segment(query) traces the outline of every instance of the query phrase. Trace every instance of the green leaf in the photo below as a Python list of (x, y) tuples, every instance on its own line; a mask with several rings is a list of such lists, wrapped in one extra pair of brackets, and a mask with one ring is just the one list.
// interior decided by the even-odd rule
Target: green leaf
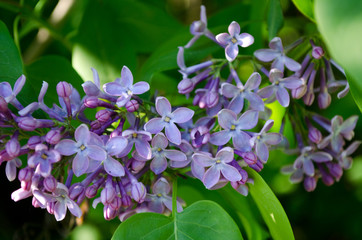
[(312, 21), (315, 22), (313, 7), (313, 1), (315, 0), (292, 0), (292, 1), (299, 11), (307, 17)]
[(234, 240), (240, 240), (242, 237), (237, 226), (230, 216), (217, 204), (211, 201), (204, 200), (193, 204), (180, 213), (174, 218), (167, 217), (163, 215), (154, 213), (142, 213), (134, 215), (121, 224), (120, 225), (114, 234), (112, 240), (137, 240), (141, 239), (146, 240), (155, 240), (153, 239), (162, 240), (170, 239), (185, 240), (218, 240), (223, 239)]
[(362, 38), (362, 32), (359, 30), (362, 29), (362, 1), (358, 0), (343, 1), (333, 0), (315, 0), (315, 13), (318, 27), (327, 45), (329, 51), (334, 59), (343, 67), (346, 72), (352, 94), (361, 111), (362, 111), (362, 48), (361, 40)]
[(272, 191), (259, 174), (253, 170), (249, 169), (248, 172), (249, 176), (254, 179), (254, 184), (249, 184), (249, 191), (260, 211), (262, 215), (264, 220), (268, 227), (271, 234), (272, 238), (276, 240), (281, 239), (281, 240), (288, 239), (292, 240), (294, 237), (292, 229), (287, 216), (282, 206)]
[(35, 90), (31, 96), (33, 101), (37, 101), (37, 98), (41, 88), (43, 81), (47, 81), (49, 85), (48, 90), (45, 96), (45, 103), (50, 107), (54, 103), (58, 104), (58, 96), (56, 90), (56, 85), (61, 81), (65, 81), (71, 83), (73, 87), (77, 89), (82, 96), (83, 90), (81, 86), (83, 82), (79, 75), (73, 68), (70, 62), (66, 58), (58, 56), (45, 56), (27, 66), (26, 65), (27, 77), (27, 84), (31, 84)]
[(23, 73), (23, 64), (18, 50), (15, 45), (13, 40), (5, 24), (0, 20), (0, 77), (0, 81), (5, 81), (9, 82), (12, 86), (15, 82)]
[(270, 41), (277, 35), (278, 31), (282, 28), (283, 24), (283, 14), (280, 2), (280, 0), (270, 0), (269, 5), (267, 20), (268, 32), (269, 41)]

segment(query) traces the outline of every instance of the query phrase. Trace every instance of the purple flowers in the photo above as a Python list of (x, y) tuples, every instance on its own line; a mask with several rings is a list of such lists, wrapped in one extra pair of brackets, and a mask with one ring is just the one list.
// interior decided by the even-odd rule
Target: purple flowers
[(238, 46), (245, 47), (247, 47), (254, 43), (254, 37), (247, 33), (241, 33), (240, 35), (240, 25), (236, 22), (234, 21), (229, 25), (228, 30), (229, 34), (227, 33), (223, 33), (216, 35), (216, 39), (221, 45), (225, 46), (225, 55), (227, 60), (231, 62), (231, 61), (235, 60), (236, 56), (237, 56), (239, 51)]

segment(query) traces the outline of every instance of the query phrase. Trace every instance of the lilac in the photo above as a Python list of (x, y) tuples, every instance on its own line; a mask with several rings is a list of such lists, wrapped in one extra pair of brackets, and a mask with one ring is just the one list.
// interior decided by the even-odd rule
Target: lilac
[(7, 161), (5, 170), (6, 174), (7, 177), (9, 181), (13, 181), (16, 177), (16, 168), (19, 168), (22, 164), (21, 160), (18, 158), (14, 158), (11, 160)]
[(308, 136), (309, 139), (313, 142), (317, 144), (321, 142), (322, 138), (322, 136), (321, 132), (317, 129), (313, 127), (309, 127)]
[(270, 49), (261, 49), (254, 52), (254, 56), (259, 60), (264, 62), (268, 62), (273, 61), (271, 68), (276, 68), (280, 70), (282, 72), (284, 72), (284, 64), (289, 70), (294, 71), (298, 71), (301, 67), (301, 65), (297, 62), (290, 58), (285, 55), (282, 43), (280, 38), (279, 37), (275, 37), (270, 41), (269, 45)]
[(250, 145), (254, 147), (255, 147), (257, 155), (262, 162), (262, 163), (266, 163), (268, 159), (269, 155), (268, 145), (276, 145), (282, 141), (282, 135), (278, 133), (265, 133), (273, 126), (274, 122), (273, 120), (268, 120), (265, 124), (261, 131), (253, 136), (250, 140)]
[(10, 84), (7, 82), (1, 82), (0, 85), (0, 96), (4, 98), (7, 103), (10, 103), (19, 110), (21, 110), (23, 107), (20, 102), (16, 99), (17, 94), (20, 92), (23, 87), (25, 83), (26, 79), (24, 75), (21, 75), (17, 80), (14, 85), (14, 88), (12, 89)]
[(150, 87), (149, 84), (143, 81), (133, 84), (133, 76), (131, 72), (128, 67), (124, 66), (121, 73), (121, 78), (117, 78), (114, 82), (108, 83), (106, 83), (103, 87), (104, 91), (108, 94), (112, 96), (119, 96), (116, 103), (118, 107), (122, 107), (130, 100), (133, 95), (137, 95), (142, 94), (149, 90)]
[(208, 82), (204, 89), (198, 89), (195, 91), (196, 95), (194, 99), (193, 104), (196, 105), (198, 104), (200, 108), (212, 108), (216, 106), (218, 104), (219, 100), (219, 91), (218, 93), (220, 79), (221, 78), (217, 77)]
[(221, 92), (225, 97), (232, 98), (228, 107), (228, 109), (232, 110), (236, 113), (240, 113), (243, 108), (244, 104), (244, 100), (245, 98), (249, 101), (251, 109), (262, 111), (264, 110), (264, 104), (261, 98), (257, 94), (251, 91), (259, 87), (261, 81), (261, 77), (259, 73), (252, 73), (245, 85), (242, 84), (236, 73), (234, 69), (231, 69), (232, 72), (234, 72), (234, 78), (236, 78), (237, 86), (235, 86), (229, 83), (223, 83), (221, 86)]
[(332, 156), (328, 153), (320, 151), (318, 152), (313, 152), (313, 151), (312, 147), (307, 146), (309, 147), (304, 147), (301, 151), (301, 155), (296, 159), (293, 166), (297, 169), (298, 168), (303, 168), (303, 170), (306, 175), (311, 177), (315, 175), (315, 170), (313, 162), (319, 163), (328, 162), (332, 160)]
[(311, 192), (315, 190), (317, 182), (317, 180), (313, 177), (306, 177), (304, 181), (304, 187), (307, 192)]
[(245, 151), (249, 151), (251, 148), (250, 143), (249, 145), (250, 136), (242, 130), (253, 129), (251, 128), (255, 127), (258, 121), (258, 111), (253, 110), (249, 110), (244, 113), (237, 120), (237, 115), (233, 111), (226, 109), (222, 109), (218, 114), (219, 125), (225, 130), (215, 133), (211, 135), (210, 141), (212, 144), (220, 146), (226, 144), (232, 137), (234, 147), (240, 150)]
[(165, 127), (165, 132), (167, 137), (169, 141), (177, 145), (181, 144), (181, 134), (175, 123), (184, 123), (191, 119), (194, 114), (194, 111), (184, 107), (177, 108), (175, 111), (171, 112), (171, 105), (169, 101), (164, 97), (156, 97), (156, 110), (162, 118), (154, 118), (147, 122), (144, 127), (146, 131), (151, 133), (156, 134), (163, 130)]
[(238, 46), (245, 47), (247, 47), (253, 44), (254, 40), (253, 36), (247, 33), (241, 33), (240, 35), (240, 25), (236, 22), (234, 21), (229, 25), (228, 30), (229, 34), (227, 33), (223, 33), (216, 35), (216, 39), (221, 45), (225, 46), (225, 53), (226, 59), (230, 62), (234, 60), (238, 54), (239, 51)]
[(205, 126), (199, 126), (192, 129), (192, 131), (190, 133), (192, 144), (194, 147), (199, 148), (203, 145), (207, 143), (209, 143), (208, 142), (210, 138), (210, 133), (209, 128), (208, 128)]
[(74, 135), (76, 142), (69, 139), (65, 139), (61, 141), (55, 146), (55, 150), (56, 150), (61, 154), (66, 156), (70, 156), (76, 153), (75, 158), (74, 156), (72, 167), (75, 175), (78, 176), (82, 175), (87, 170), (89, 163), (89, 158), (100, 161), (104, 161), (107, 156), (106, 152), (100, 147), (95, 145), (91, 145), (89, 142), (91, 141), (90, 134), (88, 127), (84, 124), (81, 124), (76, 130)]
[(57, 84), (56, 89), (58, 96), (64, 98), (69, 98), (72, 92), (72, 89), (68, 82), (62, 81)]
[(352, 154), (357, 150), (361, 143), (360, 141), (355, 141), (345, 150), (340, 153), (337, 157), (337, 159), (340, 165), (341, 166), (345, 169), (349, 169), (351, 167), (352, 163), (352, 158), (348, 156), (350, 156)]
[[(152, 188), (152, 194), (147, 194), (146, 199), (149, 203), (148, 204), (149, 209), (154, 212), (161, 213), (165, 212), (164, 211), (165, 207), (171, 211), (172, 211), (172, 197), (168, 195), (170, 193), (171, 189), (169, 184), (165, 178), (161, 177), (154, 184)], [(183, 210), (181, 205), (177, 200), (177, 212), (181, 212)]]
[(88, 97), (93, 97), (106, 99), (110, 101), (114, 101), (116, 100), (115, 97), (109, 95), (101, 91), (100, 85), (100, 81), (98, 73), (95, 68), (91, 68), (91, 69), (93, 73), (93, 79), (94, 83), (91, 81), (87, 81), (82, 84), (82, 86), (84, 91)]
[(28, 160), (28, 165), (33, 168), (39, 166), (39, 170), (41, 175), (44, 177), (46, 177), (50, 175), (52, 167), (51, 166), (52, 164), (57, 162), (60, 161), (61, 157), (58, 151), (54, 150), (48, 150), (47, 146), (43, 144), (37, 144), (35, 148), (35, 152)]
[(214, 63), (211, 61), (207, 61), (190, 67), (186, 67), (184, 60), (184, 49), (183, 47), (179, 47), (179, 49), (177, 57), (177, 63), (180, 69), (179, 71), (182, 75), (184, 79), (189, 77), (187, 76), (191, 74), (192, 74), (204, 68), (206, 68), (212, 65)]
[(241, 181), (241, 176), (238, 170), (234, 167), (228, 164), (229, 163), (234, 160), (234, 153), (233, 149), (229, 147), (226, 147), (218, 151), (214, 158), (206, 154), (200, 153), (195, 153), (192, 157), (198, 164), (204, 167), (210, 167), (205, 173), (202, 180), (205, 186), (209, 189), (216, 185), (220, 178), (221, 173), (227, 180), (232, 181)]
[(135, 181), (137, 182), (132, 183), (131, 188), (131, 195), (134, 200), (139, 203), (141, 203), (145, 200), (147, 192), (147, 191), (143, 183), (139, 182)]
[(302, 80), (298, 78), (293, 76), (286, 78), (282, 78), (284, 73), (279, 70), (280, 69), (273, 68), (270, 72), (269, 77), (272, 84), (259, 90), (258, 93), (262, 98), (265, 98), (274, 97), (274, 93), (276, 96), (276, 98), (280, 104), (284, 107), (288, 107), (289, 106), (290, 98), (288, 92), (285, 88), (291, 89), (295, 89), (299, 87), (303, 84)]
[(294, 168), (293, 165), (290, 165), (283, 167), (281, 170), (282, 173), (287, 174), (292, 173), (291, 178), (290, 176), (290, 181), (293, 183), (298, 183), (302, 181), (303, 179), (304, 173), (303, 169), (299, 168)]
[(57, 184), (57, 180), (51, 175), (48, 176), (44, 179), (43, 184), (45, 189), (50, 192), (54, 192), (56, 190)]
[(128, 112), (134, 112), (138, 110), (139, 108), (139, 104), (136, 100), (132, 99), (125, 104), (125, 108), (126, 108)]
[(112, 176), (116, 177), (120, 177), (125, 175), (125, 173), (124, 168), (120, 162), (113, 158), (111, 157), (119, 154), (126, 148), (128, 144), (128, 140), (126, 138), (119, 136), (117, 136), (109, 139), (104, 147), (107, 153), (107, 157), (103, 162), (104, 168), (107, 173)]
[(150, 159), (152, 155), (150, 144), (147, 142), (151, 141), (152, 138), (150, 133), (146, 131), (126, 130), (122, 132), (122, 136), (125, 137), (128, 141), (128, 143), (126, 147), (119, 155), (119, 157), (122, 157), (127, 155), (131, 150), (134, 144), (138, 154), (142, 157), (146, 159)]
[(51, 130), (46, 134), (45, 139), (46, 142), (53, 145), (58, 144), (62, 137), (61, 131), (58, 129), (53, 129)]
[(9, 157), (13, 158), (18, 156), (20, 152), (20, 148), (21, 148), (20, 144), (18, 140), (18, 132), (11, 137), (11, 138), (5, 145), (5, 149), (9, 156)]

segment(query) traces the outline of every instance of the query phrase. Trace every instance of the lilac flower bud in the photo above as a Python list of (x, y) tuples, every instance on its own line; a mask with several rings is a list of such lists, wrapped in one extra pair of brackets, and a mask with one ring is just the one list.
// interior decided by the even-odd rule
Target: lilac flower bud
[(95, 197), (97, 193), (99, 187), (96, 185), (92, 185), (88, 187), (87, 187), (85, 191), (85, 193), (86, 197), (91, 198)]
[(132, 202), (131, 197), (126, 194), (123, 194), (121, 199), (122, 201), (122, 207), (126, 208), (132, 205)]
[(262, 162), (258, 159), (256, 163), (248, 166), (250, 167), (256, 171), (259, 172), (263, 169), (264, 166)]
[(308, 106), (311, 106), (314, 101), (315, 97), (315, 95), (313, 91), (308, 91), (306, 95), (304, 95), (303, 99), (304, 103)]
[(319, 108), (324, 109), (326, 109), (331, 103), (331, 95), (326, 91), (322, 91), (318, 96), (318, 104)]
[(317, 144), (321, 142), (322, 138), (322, 136), (321, 132), (317, 129), (313, 127), (310, 127), (309, 129), (308, 136), (311, 141)]
[(247, 196), (248, 194), (248, 187), (244, 184), (239, 181), (235, 182), (230, 182), (231, 186), (238, 192), (244, 196)]
[(315, 97), (314, 92), (314, 83), (316, 74), (316, 70), (314, 68), (311, 73), (309, 78), (307, 87), (308, 87), (307, 93), (304, 95), (303, 99), (304, 103), (308, 106), (312, 105), (313, 102)]
[(307, 86), (308, 85), (304, 84), (299, 87), (295, 89), (293, 89), (291, 90), (292, 96), (293, 98), (298, 99), (299, 99), (305, 95), (307, 91)]
[(106, 122), (110, 119), (111, 115), (111, 112), (107, 110), (103, 109), (99, 111), (98, 111), (95, 116), (98, 121), (102, 123)]
[(5, 148), (6, 151), (11, 158), (17, 157), (18, 156), (20, 151), (20, 147), (21, 147), (19, 142), (17, 138), (17, 134), (15, 135), (14, 133), (14, 136), (6, 143)]
[(146, 161), (140, 161), (133, 159), (131, 164), (131, 168), (133, 172), (138, 172), (143, 169), (146, 163)]
[(192, 144), (195, 148), (199, 148), (200, 147), (208, 142), (210, 138), (210, 134), (209, 129), (205, 126), (200, 126), (193, 129), (192, 130), (190, 134), (192, 142)]
[(118, 212), (114, 210), (109, 206), (111, 205), (105, 205), (104, 207), (103, 214), (104, 212), (104, 217), (106, 220), (110, 220), (116, 217), (117, 213)]
[(69, 83), (62, 81), (63, 82), (59, 82), (56, 87), (57, 93), (60, 97), (66, 98), (70, 97), (71, 93), (72, 93), (72, 89)]
[(113, 187), (109, 186), (106, 186), (101, 192), (101, 202), (106, 205), (107, 204), (111, 204), (111, 203), (116, 196), (116, 192)]
[(43, 184), (46, 190), (50, 192), (54, 192), (57, 186), (57, 180), (51, 175), (50, 175), (44, 179)]
[(21, 181), (21, 188), (26, 191), (30, 191), (31, 186), (32, 182), (30, 181)]
[(120, 198), (117, 196), (116, 196), (111, 203), (110, 206), (113, 210), (117, 210), (122, 206), (122, 202), (121, 198)]
[(99, 120), (96, 120), (92, 121), (90, 125), (92, 130), (96, 130), (101, 128), (102, 126), (101, 122), (97, 121)]
[(316, 186), (317, 183), (315, 178), (313, 177), (309, 177), (309, 176), (305, 178), (304, 183), (304, 187), (306, 191), (311, 192), (315, 190)]
[(70, 185), (69, 192), (69, 198), (73, 200), (74, 200), (83, 193), (85, 189), (84, 190), (84, 186), (80, 183), (76, 183), (71, 186)]
[(13, 118), (9, 109), (8, 108), (8, 104), (4, 98), (0, 96), (0, 111), (5, 117), (6, 118), (9, 120)]
[(134, 200), (139, 203), (142, 203), (145, 199), (147, 190), (146, 192), (146, 189), (142, 182), (135, 182), (137, 183), (133, 183), (131, 187), (131, 195)]
[(62, 136), (59, 130), (59, 129), (54, 130), (53, 128), (52, 130), (51, 130), (47, 133), (45, 137), (45, 141), (49, 143), (49, 144), (53, 144), (53, 145), (57, 144), (61, 140)]
[(313, 58), (317, 59), (321, 59), (324, 55), (324, 50), (319, 46), (313, 46), (312, 53)]
[(38, 127), (38, 123), (37, 120), (31, 117), (20, 117), (17, 119), (18, 125), (22, 130), (29, 131), (33, 131)]
[(323, 182), (326, 186), (330, 186), (333, 185), (334, 181), (333, 177), (329, 174), (327, 173), (323, 174), (322, 172), (322, 177), (321, 177)]
[(128, 112), (134, 112), (138, 110), (139, 108), (139, 103), (135, 100), (133, 99), (129, 101), (125, 104), (125, 108), (126, 108)]
[(188, 78), (185, 78), (179, 82), (178, 87), (178, 92), (181, 94), (187, 94), (191, 92), (194, 88), (195, 86), (192, 80)]
[(339, 164), (335, 163), (327, 162), (326, 165), (329, 170), (330, 173), (338, 182), (343, 174), (343, 170), (341, 166)]
[(36, 146), (37, 145), (42, 143), (41, 137), (39, 136), (31, 136), (29, 139), (27, 144), (29, 148), (34, 150)]
[(55, 204), (55, 202), (47, 202), (47, 207), (46, 205), (48, 213), (50, 214), (54, 214)]
[(18, 177), (19, 181), (21, 181), (30, 182), (32, 178), (34, 172), (33, 171), (31, 168), (27, 167), (28, 168), (24, 168), (19, 171)]
[(92, 96), (88, 97), (86, 97), (84, 101), (84, 105), (89, 108), (95, 108), (99, 106), (98, 101), (99, 103), (98, 97)]
[(40, 206), (39, 202), (38, 201), (34, 196), (32, 199), (32, 204), (34, 208), (39, 208)]
[[(256, 155), (252, 152), (244, 152), (240, 154), (240, 155), (248, 165), (252, 165), (257, 163), (258, 160)], [(261, 167), (260, 171), (262, 169)]]

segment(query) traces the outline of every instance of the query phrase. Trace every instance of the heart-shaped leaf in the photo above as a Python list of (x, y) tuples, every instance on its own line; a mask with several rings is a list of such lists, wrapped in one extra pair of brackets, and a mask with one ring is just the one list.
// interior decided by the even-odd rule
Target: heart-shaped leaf
[(167, 217), (163, 215), (154, 213), (142, 213), (134, 215), (121, 224), (115, 232), (112, 240), (137, 240), (141, 239), (148, 240), (169, 240), (173, 239), (182, 240), (218, 240), (222, 239), (235, 240), (240, 240), (242, 237), (237, 226), (230, 216), (217, 204), (211, 201), (199, 201), (193, 204), (180, 213), (175, 216), (175, 218)]

